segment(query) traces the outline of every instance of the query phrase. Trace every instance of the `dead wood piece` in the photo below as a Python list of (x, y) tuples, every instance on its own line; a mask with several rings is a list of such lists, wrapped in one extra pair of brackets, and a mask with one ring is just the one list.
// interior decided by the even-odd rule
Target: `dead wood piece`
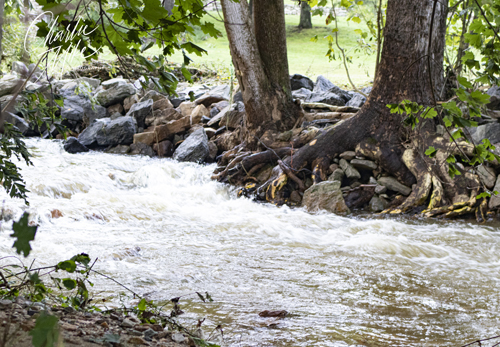
[(269, 163), (276, 162), (281, 159), (285, 156), (293, 154), (293, 149), (290, 147), (285, 147), (273, 150), (271, 149), (262, 152), (253, 154), (248, 156), (243, 160), (242, 165), (246, 171), (251, 170), (255, 165), (263, 163)]
[(327, 173), (329, 168), (330, 162), (330, 160), (326, 157), (322, 157), (316, 159), (312, 162), (313, 172), (312, 176), (313, 184), (316, 184), (327, 180)]
[(291, 169), (287, 166), (280, 160), (279, 159), (278, 164), (283, 171), (288, 177), (289, 178), (297, 184), (300, 192), (304, 192), (306, 189), (304, 183), (293, 173)]

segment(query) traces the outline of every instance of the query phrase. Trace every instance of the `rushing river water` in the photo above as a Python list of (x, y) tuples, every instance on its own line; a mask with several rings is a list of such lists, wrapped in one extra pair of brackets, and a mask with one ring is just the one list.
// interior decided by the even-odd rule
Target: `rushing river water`
[[(231, 188), (209, 180), (214, 167), (135, 156), (124, 156), (93, 152), (74, 155), (64, 152), (59, 141), (27, 140), (33, 155), (34, 166), (21, 166), (29, 190), (30, 212), (40, 226), (33, 248), (33, 256), (39, 265), (51, 265), (83, 251), (99, 259), (95, 267), (140, 293), (161, 301), (197, 291), (210, 293), (215, 302), (204, 304), (193, 295), (181, 302), (188, 324), (195, 324), (197, 317), (207, 317), (206, 330), (210, 331), (219, 323), (223, 325), (227, 344), (235, 346), (459, 346), (478, 338), (500, 334), (499, 272), (500, 268), (500, 236), (498, 225), (478, 225), (462, 221), (452, 222), (366, 218), (345, 218), (330, 214), (311, 215), (302, 210), (258, 204), (246, 199), (238, 199)], [(122, 289), (107, 279), (95, 278), (95, 289), (100, 296), (115, 295)], [(0, 239), (0, 255), (12, 255), (12, 240), (9, 236), (8, 225), (4, 223)], [(2, 192), (5, 207), (19, 217), (25, 207), (21, 201), (11, 200)], [(287, 310), (292, 315), (282, 320), (258, 317), (262, 310)], [(61, 210), (63, 218), (50, 218), (53, 209)]]

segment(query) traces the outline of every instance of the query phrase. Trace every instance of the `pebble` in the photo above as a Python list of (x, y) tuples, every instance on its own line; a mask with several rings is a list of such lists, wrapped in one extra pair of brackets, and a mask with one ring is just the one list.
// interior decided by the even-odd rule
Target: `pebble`
[(181, 333), (173, 333), (171, 337), (173, 341), (179, 343), (183, 343), (185, 339), (184, 335)]
[(133, 336), (129, 338), (128, 343), (136, 345), (150, 345), (142, 338), (137, 336)]
[(129, 319), (125, 318), (122, 322), (121, 326), (125, 328), (133, 328), (135, 325), (136, 324)]

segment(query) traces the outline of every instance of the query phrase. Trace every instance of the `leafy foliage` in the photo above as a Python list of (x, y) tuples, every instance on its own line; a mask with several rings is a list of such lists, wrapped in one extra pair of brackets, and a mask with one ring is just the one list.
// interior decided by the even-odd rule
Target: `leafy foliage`
[(31, 251), (30, 242), (34, 240), (36, 232), (38, 227), (29, 225), (28, 221), (29, 213), (25, 212), (19, 221), (13, 223), (13, 232), (10, 236), (16, 239), (13, 246), (18, 254), (23, 253), (25, 257), (28, 256)]
[(32, 337), (32, 343), (34, 347), (51, 347), (55, 345), (59, 338), (58, 319), (56, 316), (49, 315), (43, 311), (36, 320), (35, 327), (29, 333)]

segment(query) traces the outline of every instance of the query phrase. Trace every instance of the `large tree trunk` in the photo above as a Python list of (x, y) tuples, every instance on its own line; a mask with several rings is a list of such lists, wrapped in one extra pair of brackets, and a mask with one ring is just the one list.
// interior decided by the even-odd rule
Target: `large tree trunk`
[(286, 32), (284, 12), (284, 5), (282, 0), (253, 0), (253, 22), (250, 15), (247, 1), (234, 2), (230, 0), (221, 0), (222, 7), (225, 19), (225, 25), (230, 45), (231, 54), (237, 78), (241, 89), (246, 111), (244, 139), (254, 143), (255, 137), (259, 137), (269, 130), (274, 133), (290, 129), (294, 124), (299, 114), (299, 108), (292, 100), (288, 68), (286, 41)]
[[(413, 133), (402, 124), (402, 116), (396, 113), (391, 113), (387, 105), (398, 103), (407, 99), (423, 105), (433, 105), (435, 96), (443, 85), (443, 61), (446, 29), (447, 1), (437, 1), (433, 20), (434, 0), (388, 0), (387, 19), (384, 35), (384, 41), (379, 68), (372, 91), (367, 101), (357, 115), (330, 128), (301, 148), (284, 162), (297, 174), (304, 168), (313, 170), (313, 181), (322, 181), (314, 175), (331, 160), (344, 151), (355, 150), (359, 154), (377, 161), (383, 170), (392, 174), (403, 184), (411, 186), (419, 181), (412, 194), (404, 203), (404, 210), (426, 201), (432, 186), (433, 178), (427, 170), (426, 164), (422, 159), (426, 146), (435, 138), (435, 122), (427, 122), (421, 126), (418, 133)], [(284, 201), (274, 189), (266, 189), (270, 187), (284, 186), (275, 177), (282, 177), (283, 170), (275, 169), (273, 177), (261, 187), (260, 191), (272, 191), (272, 196), (265, 196), (269, 200), (278, 203)], [(433, 23), (432, 37), (429, 36), (432, 19)], [(401, 144), (411, 145), (411, 152)], [(429, 50), (428, 44), (430, 39), (432, 43)], [(429, 63), (427, 55), (431, 58)], [(430, 81), (432, 77), (432, 88)]]
[(301, 4), (300, 20), (298, 28), (302, 29), (308, 29), (312, 28), (311, 8), (307, 1), (302, 1)]
[(3, 38), (3, 30), (4, 16), (5, 0), (0, 0), (0, 63), (2, 60), (3, 48), (2, 44)]

